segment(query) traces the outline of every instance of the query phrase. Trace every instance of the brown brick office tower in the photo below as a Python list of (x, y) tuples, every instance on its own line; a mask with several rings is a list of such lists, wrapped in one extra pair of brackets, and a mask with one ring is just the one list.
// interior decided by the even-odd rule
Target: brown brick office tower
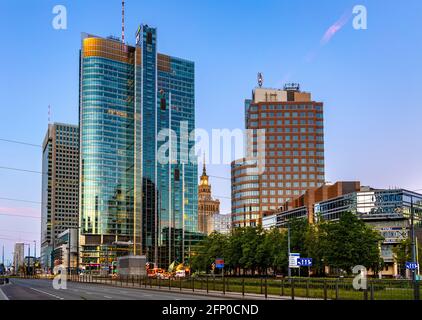
[[(299, 84), (288, 84), (282, 89), (255, 88), (251, 99), (245, 100), (245, 128), (253, 130), (250, 138), (247, 143), (247, 151), (265, 159), (265, 170), (252, 176), (246, 169), (254, 165), (247, 159), (236, 160), (232, 164), (232, 227), (254, 226), (262, 223), (263, 214), (278, 209), (283, 203), (303, 194), (306, 190), (323, 185), (325, 181), (324, 160), (323, 103), (312, 100), (310, 93), (300, 91)], [(257, 129), (265, 129), (265, 140), (257, 135)], [(263, 142), (265, 147), (263, 152), (262, 146)]]

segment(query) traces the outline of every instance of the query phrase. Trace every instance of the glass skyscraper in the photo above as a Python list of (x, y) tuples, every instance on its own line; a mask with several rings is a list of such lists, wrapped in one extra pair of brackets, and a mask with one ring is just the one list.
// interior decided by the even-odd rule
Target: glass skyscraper
[(189, 151), (195, 142), (185, 138), (195, 128), (194, 63), (189, 61), (157, 53), (157, 29), (142, 24), (137, 31), (136, 46), (129, 46), (114, 38), (102, 38), (90, 35), (83, 35), (80, 66), (81, 188), (80, 210), (81, 260), (83, 266), (97, 268), (108, 265), (120, 255), (133, 254), (146, 254), (148, 261), (164, 268), (174, 261), (185, 262), (189, 256), (190, 239), (197, 237), (197, 169), (196, 160), (188, 157)]

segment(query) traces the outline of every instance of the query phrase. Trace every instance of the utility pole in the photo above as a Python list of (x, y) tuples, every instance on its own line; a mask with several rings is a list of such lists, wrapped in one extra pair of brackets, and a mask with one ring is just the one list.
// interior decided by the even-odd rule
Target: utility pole
[(68, 243), (69, 241), (68, 248), (68, 273), (66, 274), (70, 275), (71, 266), (70, 262), (71, 254), (71, 230), (73, 229), (68, 229)]
[(416, 261), (418, 268), (418, 279), (420, 276), (420, 272), (419, 257), (418, 243), (418, 239), (416, 236)]
[(125, 2), (126, 1), (122, 0), (122, 35), (121, 37), (123, 45), (125, 42)]
[(15, 274), (17, 274), (16, 267), (16, 262), (15, 264), (16, 260), (15, 255), (15, 251), (13, 251), (12, 254), (12, 258), (13, 270)]
[[(414, 217), (413, 194), (412, 196), (411, 194), (411, 222), (411, 240), (412, 258), (412, 262), (417, 263), (416, 258), (416, 243), (415, 238)], [(412, 269), (412, 278), (414, 290), (414, 296), (415, 300), (419, 300), (419, 287), (418, 282), (416, 278), (416, 269)]]
[(79, 244), (80, 238), (80, 230), (78, 226), (77, 231), (77, 255), (76, 268), (77, 268), (76, 272), (78, 272), (75, 274), (79, 275), (80, 263), (80, 251), (79, 246), (80, 242)]
[(4, 245), (3, 243), (2, 250), (2, 263), (4, 267)]
[(35, 272), (36, 258), (36, 240), (34, 240), (34, 256), (33, 269), (33, 273), (35, 276)]
[(28, 269), (27, 274), (28, 272), (28, 276), (30, 272), (30, 255), (31, 257), (30, 252), (30, 244), (28, 244), (28, 267), (27, 267)]
[(291, 251), (290, 246), (290, 223), (288, 226), (288, 275), (289, 279), (291, 276), (290, 259), (290, 252), (291, 254), (290, 249)]
[(109, 261), (109, 257), (108, 244), (106, 244), (106, 266), (107, 270), (106, 268), (107, 276), (109, 273), (109, 268), (110, 270)]

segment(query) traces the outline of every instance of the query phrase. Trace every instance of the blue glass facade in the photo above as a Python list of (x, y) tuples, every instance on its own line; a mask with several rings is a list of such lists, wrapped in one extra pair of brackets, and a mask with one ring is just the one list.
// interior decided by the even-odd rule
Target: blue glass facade
[[(142, 251), (146, 253), (151, 261), (163, 266), (168, 265), (174, 261), (182, 262), (188, 259), (189, 253), (190, 235), (197, 233), (197, 170), (196, 159), (189, 159), (189, 152), (194, 146), (194, 141), (189, 141), (189, 135), (195, 128), (194, 63), (189, 61), (157, 53), (157, 36), (156, 29), (141, 25), (139, 40), (136, 48), (142, 52), (141, 64), (137, 64), (137, 90), (136, 95), (137, 99), (135, 104), (141, 120), (141, 126), (138, 130), (138, 136), (142, 142), (141, 176), (143, 193), (142, 208)], [(165, 150), (164, 154), (159, 152)]]
[[(108, 262), (118, 254), (113, 244), (127, 242), (127, 253), (146, 254), (148, 260), (160, 266), (167, 266), (175, 260), (182, 262), (188, 258), (189, 239), (197, 233), (197, 170), (196, 159), (188, 159), (188, 153), (194, 142), (181, 138), (181, 130), (187, 136), (195, 127), (194, 76), (194, 66), (193, 62), (158, 54), (156, 29), (145, 26), (139, 27), (136, 47), (126, 45), (116, 40), (87, 36), (83, 39), (81, 55), (80, 121), (81, 129), (81, 233), (85, 238), (82, 242), (82, 264), (103, 265), (106, 249)], [(167, 153), (171, 161), (166, 163), (161, 162), (158, 151), (167, 145), (172, 145)], [(163, 139), (156, 138), (170, 129), (173, 134)]]

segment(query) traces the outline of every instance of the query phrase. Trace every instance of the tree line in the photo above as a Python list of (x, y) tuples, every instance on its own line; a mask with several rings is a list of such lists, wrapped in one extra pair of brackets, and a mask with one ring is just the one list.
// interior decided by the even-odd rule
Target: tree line
[[(318, 276), (324, 276), (328, 265), (332, 273), (339, 273), (351, 274), (353, 266), (360, 265), (377, 272), (384, 267), (380, 252), (380, 245), (383, 239), (379, 233), (350, 212), (345, 212), (337, 222), (323, 221), (310, 225), (306, 219), (294, 219), (289, 222), (290, 236), (290, 253), (300, 253), (301, 257), (308, 257), (313, 259), (312, 274)], [(235, 228), (229, 235), (214, 233), (205, 238), (197, 247), (191, 261), (191, 266), (194, 271), (212, 272), (212, 265), (216, 258), (223, 258), (225, 262), (225, 272), (234, 275), (261, 275), (278, 274), (287, 275), (288, 269), (288, 234), (287, 229), (273, 228), (265, 231), (262, 227)], [(304, 268), (302, 272), (306, 273), (308, 268)]]

